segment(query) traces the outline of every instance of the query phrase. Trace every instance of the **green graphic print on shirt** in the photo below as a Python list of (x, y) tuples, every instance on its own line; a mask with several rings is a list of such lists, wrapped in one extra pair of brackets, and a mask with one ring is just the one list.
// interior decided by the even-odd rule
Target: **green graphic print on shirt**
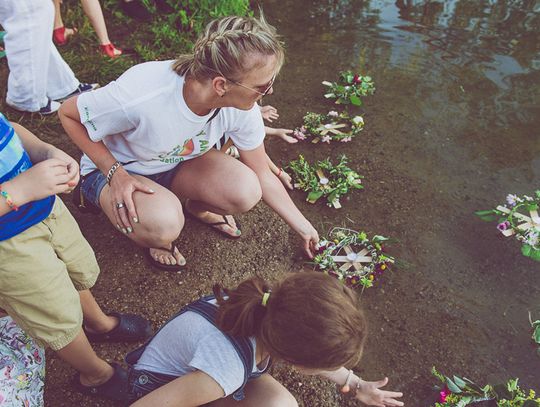
[(172, 151), (165, 153), (159, 155), (159, 161), (170, 164), (173, 163), (178, 163), (184, 161), (186, 156), (192, 155), (196, 151), (198, 146), (198, 152), (194, 155), (201, 155), (208, 150), (208, 140), (204, 139), (196, 139), (206, 135), (205, 131), (203, 130), (191, 139), (185, 141), (182, 145), (178, 145), (174, 147)]

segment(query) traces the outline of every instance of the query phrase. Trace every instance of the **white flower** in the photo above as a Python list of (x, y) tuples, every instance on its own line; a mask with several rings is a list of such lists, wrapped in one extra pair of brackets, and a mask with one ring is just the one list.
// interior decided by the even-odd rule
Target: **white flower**
[(524, 195), (524, 199), (527, 201), (533, 201), (535, 200), (531, 197), (526, 195)]
[(328, 129), (332, 128), (332, 124), (325, 124), (324, 127)]
[(343, 89), (348, 90), (350, 89), (350, 86), (344, 86), (346, 87)]
[(519, 198), (517, 195), (513, 194), (509, 194), (508, 196), (507, 194), (506, 200), (509, 206), (514, 206), (519, 202)]
[(524, 242), (524, 243), (534, 247), (539, 243), (539, 233), (532, 230), (528, 232), (526, 239)]
[(338, 112), (334, 111), (330, 111), (329, 113), (328, 111), (328, 116), (333, 117), (337, 117), (339, 116)]
[(353, 123), (357, 126), (361, 124), (364, 124), (364, 121), (362, 117), (360, 116), (355, 116), (352, 120)]

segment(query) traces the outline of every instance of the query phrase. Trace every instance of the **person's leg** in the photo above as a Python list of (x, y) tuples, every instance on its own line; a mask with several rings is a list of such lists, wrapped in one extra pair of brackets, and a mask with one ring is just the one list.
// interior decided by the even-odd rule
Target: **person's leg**
[(68, 345), (56, 351), (59, 357), (61, 358), (79, 372), (81, 384), (87, 386), (94, 386), (102, 384), (109, 380), (112, 376), (114, 372), (113, 367), (105, 361), (97, 356), (82, 329), (79, 332), (76, 336)]
[(64, 27), (64, 23), (62, 19), (61, 12), (61, 8), (62, 0), (53, 0), (54, 6), (55, 7), (54, 22), (53, 39), (56, 45), (66, 45), (68, 38), (75, 34), (77, 30), (74, 28), (68, 28)]
[(52, 2), (28, 0), (5, 0), (0, 3), (0, 23), (8, 33), (4, 39), (9, 68), (8, 87), (6, 100), (9, 105), (20, 110), (32, 112), (38, 111), (48, 103), (47, 94), (47, 78), (50, 54), (48, 42), (52, 43), (52, 32), (54, 8)]
[(100, 5), (99, 0), (81, 0), (82, 5), (84, 12), (89, 19), (95, 31), (99, 41), (101, 45), (109, 44), (111, 42), (109, 38), (101, 6)]
[[(66, 248), (55, 245), (55, 232), (63, 221), (62, 212), (65, 208), (60, 201), (55, 204), (49, 217), (16, 236), (0, 242), (0, 258), (4, 259), (0, 272), (0, 308), (5, 309), (17, 324), (41, 346), (48, 346), (82, 374), (83, 384), (99, 384), (105, 382), (113, 373), (112, 367), (96, 356), (82, 329), (83, 314), (79, 294), (74, 286), (64, 262), (58, 257), (57, 250), (62, 251)], [(68, 241), (65, 246), (69, 249), (71, 245)]]
[[(258, 203), (262, 195), (261, 188), (256, 174), (249, 168), (239, 161), (215, 149), (211, 149), (210, 151), (199, 157), (182, 163), (172, 182), (171, 190), (178, 196), (187, 198), (186, 209), (192, 214), (206, 223), (218, 222), (223, 219), (221, 215), (227, 215), (245, 213)], [(233, 236), (237, 234), (237, 229), (233, 217), (227, 217), (232, 226), (224, 225), (219, 226), (223, 231)]]
[[(184, 265), (186, 262), (183, 256), (176, 250), (173, 256), (167, 249), (171, 248), (172, 242), (177, 239), (184, 225), (184, 217), (181, 203), (177, 197), (170, 191), (153, 181), (143, 176), (132, 175), (155, 191), (152, 195), (140, 192), (135, 192), (133, 197), (138, 216), (139, 223), (132, 222), (133, 230), (124, 234), (139, 245), (150, 248), (150, 254), (155, 260), (167, 265)], [(111, 222), (116, 225), (114, 211), (119, 210), (112, 205), (108, 185), (105, 185), (100, 194), (99, 199), (100, 206)]]
[(245, 397), (242, 401), (235, 401), (231, 396), (209, 403), (209, 407), (298, 407), (298, 403), (292, 394), (281, 384), (269, 374), (264, 374), (256, 379), (249, 381), (244, 389)]
[(61, 14), (61, 6), (62, 0), (53, 0), (55, 9), (54, 25), (54, 29), (56, 29), (64, 26), (64, 25)]

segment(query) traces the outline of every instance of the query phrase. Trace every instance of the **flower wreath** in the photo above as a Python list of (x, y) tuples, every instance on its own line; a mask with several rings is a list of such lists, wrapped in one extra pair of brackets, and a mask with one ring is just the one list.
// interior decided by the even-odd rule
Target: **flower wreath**
[(326, 239), (322, 239), (318, 244), (318, 251), (313, 260), (318, 270), (336, 277), (350, 287), (361, 286), (365, 288), (373, 287), (373, 281), (382, 275), (389, 265), (395, 262), (394, 258), (384, 253), (382, 243), (389, 239), (377, 234), (370, 239), (366, 233), (343, 228), (333, 228)]
[(536, 407), (540, 405), (540, 398), (537, 398), (534, 390), (525, 391), (519, 387), (517, 378), (508, 380), (505, 384), (493, 385), (488, 384), (483, 387), (481, 387), (469, 379), (460, 377), (455, 375), (451, 378), (440, 374), (434, 366), (431, 373), (443, 383), (445, 387), (439, 388), (439, 396), (433, 407), (463, 407), (474, 404), (479, 402), (492, 400), (497, 407)]
[(336, 99), (336, 104), (352, 104), (356, 106), (361, 106), (362, 104), (361, 97), (374, 94), (375, 89), (374, 84), (371, 77), (355, 74), (351, 71), (340, 72), (338, 82), (332, 82), (324, 81), (321, 83), (329, 88), (329, 92), (324, 95), (325, 98)]
[(323, 142), (330, 143), (331, 140), (344, 142), (348, 142), (362, 130), (364, 126), (364, 121), (362, 117), (357, 115), (351, 118), (347, 112), (339, 113), (335, 111), (331, 111), (326, 114), (321, 114), (309, 112), (303, 117), (303, 124), (300, 128), (296, 128), (292, 134), (299, 140), (304, 140), (309, 136), (313, 137), (312, 143)]
[(540, 216), (537, 214), (540, 207), (540, 190), (535, 192), (535, 198), (525, 195), (521, 197), (513, 194), (508, 194), (506, 198), (507, 204), (503, 205), (499, 205), (496, 209), (479, 211), (475, 212), (482, 219), (488, 221), (498, 221), (497, 229), (506, 237), (513, 236), (522, 243), (521, 251), (523, 255), (537, 261), (540, 261)]
[(341, 196), (349, 192), (349, 188), (362, 189), (361, 180), (361, 176), (347, 166), (347, 158), (345, 155), (341, 156), (340, 161), (337, 165), (333, 165), (328, 158), (323, 161), (318, 162), (312, 167), (301, 154), (298, 159), (291, 162), (287, 167), (291, 170), (295, 188), (308, 192), (306, 200), (311, 203), (314, 203), (324, 195), (327, 199), (328, 206), (332, 206), (337, 209), (342, 208), (339, 200)]

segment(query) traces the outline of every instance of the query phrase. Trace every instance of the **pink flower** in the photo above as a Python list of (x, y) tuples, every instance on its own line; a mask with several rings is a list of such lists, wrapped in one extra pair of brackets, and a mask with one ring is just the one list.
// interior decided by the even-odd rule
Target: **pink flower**
[(307, 129), (306, 130), (305, 126), (301, 126), (300, 131), (300, 132), (305, 133)]
[(497, 225), (497, 229), (502, 232), (503, 231), (507, 230), (510, 226), (510, 225), (509, 221), (505, 221), (501, 223), (500, 223)]
[(347, 143), (345, 142), (349, 142), (353, 139), (350, 137), (346, 137), (342, 139), (341, 138), (341, 142)]
[(321, 138), (321, 142), (325, 142), (329, 144), (331, 139), (332, 138), (328, 135), (326, 135)]
[(452, 394), (451, 393), (449, 389), (445, 387), (441, 392), (440, 390), (439, 397), (439, 403), (445, 403), (447, 399), (448, 395)]
[(362, 81), (357, 73), (355, 76), (354, 74), (353, 83), (357, 84), (362, 82)]
[(304, 140), (306, 139), (306, 135), (301, 131), (300, 131), (297, 129), (296, 128), (293, 132), (293, 134), (296, 138), (300, 140)]

